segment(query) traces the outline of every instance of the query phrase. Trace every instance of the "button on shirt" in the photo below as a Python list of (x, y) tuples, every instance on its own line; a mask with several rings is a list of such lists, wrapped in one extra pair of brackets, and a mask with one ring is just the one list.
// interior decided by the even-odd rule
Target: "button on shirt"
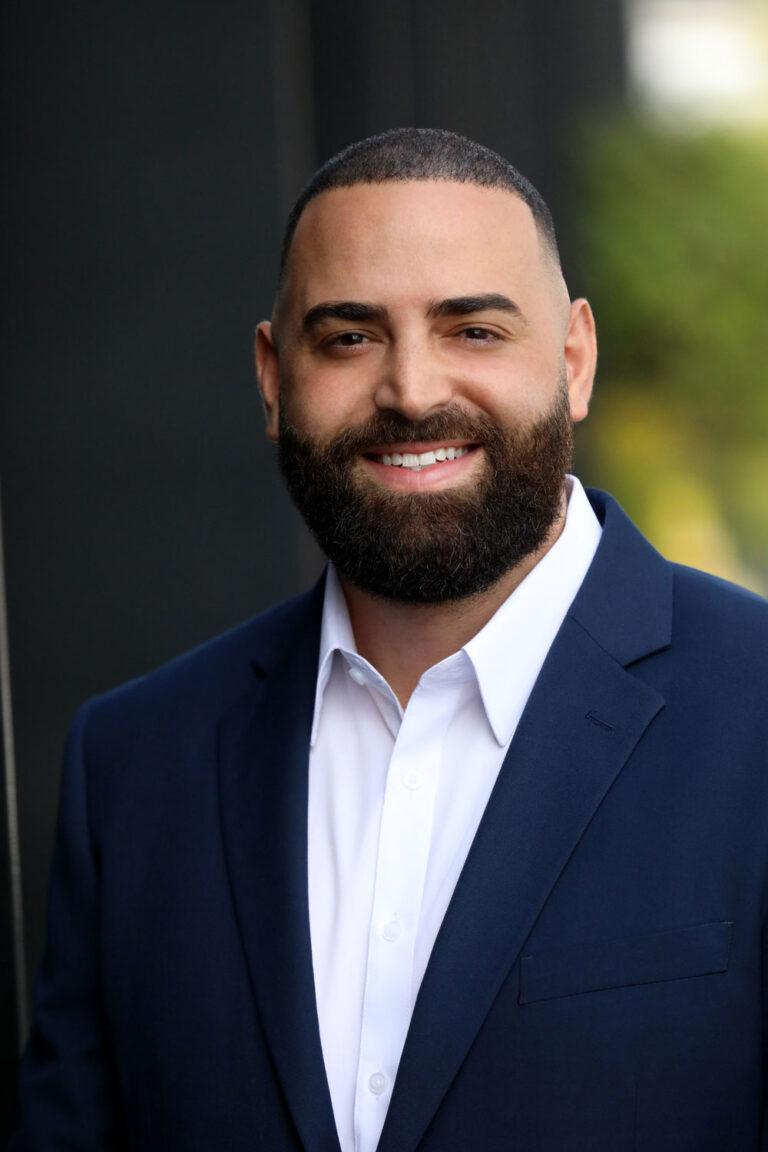
[(315, 985), (323, 1057), (342, 1152), (374, 1152), (382, 1130), (415, 1001), (435, 939), (512, 737), (549, 649), (598, 547), (601, 529), (578, 480), (570, 476), (567, 518), (561, 536), (478, 634), (458, 652), (425, 671), (404, 710), (384, 678), (358, 654), (341, 586), (332, 565), (327, 573), (309, 766), (308, 854), (310, 927)]

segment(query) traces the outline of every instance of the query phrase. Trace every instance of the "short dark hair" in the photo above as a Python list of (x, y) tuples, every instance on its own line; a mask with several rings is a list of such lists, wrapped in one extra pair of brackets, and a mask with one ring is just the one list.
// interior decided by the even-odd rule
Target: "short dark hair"
[(389, 182), (438, 180), (504, 189), (516, 195), (528, 205), (547, 248), (559, 266), (559, 255), (554, 223), (548, 205), (533, 184), (502, 156), (488, 148), (456, 133), (442, 129), (406, 127), (393, 129), (351, 144), (324, 163), (313, 176), (294, 204), (288, 217), (282, 243), (278, 287), (282, 284), (292, 240), (301, 215), (309, 202), (321, 193), (331, 189)]

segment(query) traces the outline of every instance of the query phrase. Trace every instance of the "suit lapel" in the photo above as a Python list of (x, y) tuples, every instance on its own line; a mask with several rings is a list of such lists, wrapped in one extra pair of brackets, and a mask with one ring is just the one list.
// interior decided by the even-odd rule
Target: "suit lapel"
[(313, 975), (308, 912), (307, 845), (308, 750), (315, 685), (322, 595), (321, 586), (291, 615), (288, 628), (278, 628), (264, 646), (268, 654), (259, 668), (254, 694), (241, 702), (222, 719), (219, 742), (220, 789), (225, 850), (237, 915), (262, 1025), (297, 1129), (307, 1152), (340, 1152), (321, 1050)]
[(509, 750), (437, 938), (415, 1006), (378, 1152), (411, 1152), (418, 1143), (455, 1076), (552, 889), (604, 797), (642, 735), (664, 703), (661, 696), (622, 666), (669, 643), (671, 603), (670, 567), (646, 544), (613, 502), (595, 509), (607, 516), (604, 536), (591, 570), (547, 658)]
[(631, 677), (569, 620), (561, 632), (538, 681), (504, 763), (435, 944), (416, 1003), (379, 1152), (410, 1152), (416, 1145), (454, 1077), (533, 926), (539, 912), (600, 803), (662, 702), (656, 693)]

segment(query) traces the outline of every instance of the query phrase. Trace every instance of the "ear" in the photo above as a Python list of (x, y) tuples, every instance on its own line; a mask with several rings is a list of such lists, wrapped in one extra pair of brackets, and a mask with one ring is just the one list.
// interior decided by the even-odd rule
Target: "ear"
[(279, 372), (277, 350), (271, 323), (267, 321), (263, 321), (257, 325), (255, 341), (255, 357), (257, 380), (264, 407), (266, 420), (266, 433), (269, 439), (276, 443), (279, 438)]
[(576, 423), (586, 418), (593, 386), (597, 360), (596, 328), (593, 314), (587, 299), (581, 298), (574, 300), (571, 304), (564, 348), (564, 354), (567, 376), (567, 387), (570, 403), (571, 418)]

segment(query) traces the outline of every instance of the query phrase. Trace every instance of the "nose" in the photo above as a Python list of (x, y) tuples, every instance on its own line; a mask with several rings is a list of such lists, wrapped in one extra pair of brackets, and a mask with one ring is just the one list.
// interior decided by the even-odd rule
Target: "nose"
[(380, 378), (377, 383), (374, 398), (377, 408), (396, 412), (405, 418), (415, 422), (448, 405), (453, 397), (453, 385), (444, 366), (440, 365), (427, 343), (412, 340), (407, 343), (392, 343)]

